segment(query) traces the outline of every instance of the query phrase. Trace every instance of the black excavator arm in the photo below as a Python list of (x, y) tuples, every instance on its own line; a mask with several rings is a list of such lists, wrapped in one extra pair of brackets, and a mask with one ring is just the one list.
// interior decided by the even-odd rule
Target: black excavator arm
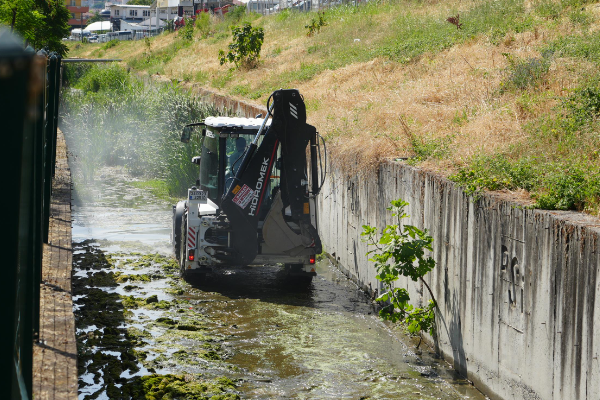
[[(260, 145), (251, 144), (232, 182), (222, 198), (221, 208), (228, 220), (231, 233), (231, 246), (227, 254), (220, 257), (228, 262), (238, 264), (250, 264), (257, 256), (260, 239), (258, 233), (259, 216), (267, 215), (264, 221), (264, 227), (271, 226), (271, 237), (286, 235), (291, 236), (288, 245), (290, 254), (317, 254), (321, 252), (321, 243), (317, 232), (311, 221), (306, 178), (307, 165), (306, 149), (309, 142), (315, 143), (317, 133), (315, 127), (306, 123), (306, 110), (304, 102), (299, 92), (293, 89), (275, 91), (269, 101), (268, 108), (272, 116), (272, 121)], [(273, 166), (277, 161), (280, 172), (280, 189), (275, 197), (277, 201), (270, 202), (271, 210), (261, 210), (265, 206), (265, 198), (271, 194), (266, 193)], [(291, 230), (286, 222), (291, 222), (300, 229)], [(288, 206), (292, 215), (284, 218), (285, 210)], [(276, 160), (279, 145), (281, 149), (281, 161)]]

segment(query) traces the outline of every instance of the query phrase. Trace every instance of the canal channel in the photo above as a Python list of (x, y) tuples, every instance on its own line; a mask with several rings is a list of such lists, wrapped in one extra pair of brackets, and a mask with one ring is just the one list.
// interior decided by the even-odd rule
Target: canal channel
[(74, 251), (73, 290), (79, 358), (79, 399), (177, 398), (204, 399), (486, 399), (472, 385), (456, 376), (452, 368), (423, 345), (417, 350), (416, 341), (404, 335), (401, 330), (378, 319), (376, 305), (324, 258), (317, 264), (318, 275), (307, 288), (288, 284), (277, 265), (224, 268), (205, 281), (192, 286), (180, 279), (170, 246), (171, 204), (154, 196), (120, 168), (101, 168), (87, 184), (78, 174), (75, 166), (72, 216)]

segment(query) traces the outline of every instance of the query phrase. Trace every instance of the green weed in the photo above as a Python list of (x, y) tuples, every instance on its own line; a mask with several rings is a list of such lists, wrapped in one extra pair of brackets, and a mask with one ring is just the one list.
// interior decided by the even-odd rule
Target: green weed
[(600, 79), (596, 77), (588, 81), (563, 99), (560, 104), (551, 114), (539, 117), (536, 121), (526, 126), (527, 140), (517, 145), (513, 145), (502, 154), (490, 155), (479, 155), (472, 158), (468, 165), (450, 178), (464, 187), (466, 192), (477, 196), (483, 189), (492, 190), (507, 189), (511, 190), (524, 189), (530, 192), (531, 196), (536, 202), (535, 206), (544, 209), (576, 210), (598, 213), (600, 205), (600, 136), (598, 132), (600, 128)]
[(482, 189), (495, 190), (507, 189), (514, 190), (520, 188), (531, 190), (535, 185), (536, 173), (534, 160), (529, 159), (511, 160), (507, 155), (501, 154), (495, 155), (484, 155), (476, 156), (472, 159), (468, 168), (463, 168), (456, 174), (450, 177), (450, 179), (460, 184), (465, 190), (467, 194), (478, 195)]
[(559, 2), (551, 0), (542, 0), (534, 3), (534, 10), (537, 15), (543, 18), (551, 20), (555, 20), (559, 18), (563, 9), (563, 5)]
[(451, 151), (451, 146), (454, 136), (450, 135), (440, 138), (411, 136), (410, 140), (413, 150), (416, 154), (414, 158), (410, 159), (410, 164), (414, 164), (432, 158), (441, 159), (447, 156)]
[(250, 87), (247, 85), (237, 85), (233, 87), (233, 89), (229, 92), (233, 95), (235, 95), (246, 96), (250, 91)]
[(118, 45), (119, 44), (119, 40), (115, 39), (113, 39), (105, 43), (102, 47), (102, 49), (107, 50)]
[(547, 50), (555, 52), (557, 56), (583, 58), (595, 63), (600, 63), (600, 32), (594, 32), (581, 35), (576, 35), (561, 37), (547, 46)]
[(200, 70), (198, 70), (195, 75), (194, 80), (199, 83), (204, 84), (208, 82), (209, 80), (209, 75), (207, 72)]
[(593, 18), (590, 14), (589, 12), (583, 11), (582, 10), (578, 8), (570, 13), (569, 16), (570, 21), (574, 24), (579, 25), (583, 28), (586, 29), (590, 26), (593, 20)]
[(270, 56), (273, 57), (275, 57), (282, 53), (282, 48), (278, 46), (279, 47), (277, 47), (272, 51)]
[(229, 70), (225, 73), (223, 73), (218, 76), (211, 81), (211, 85), (215, 88), (220, 89), (224, 88), (227, 84), (227, 83), (231, 81), (233, 77), (233, 70)]
[(120, 67), (116, 64), (112, 64), (105, 68), (95, 68), (89, 69), (85, 75), (80, 78), (76, 86), (84, 91), (85, 93), (92, 92), (96, 93), (100, 91), (111, 91), (128, 90), (132, 86), (132, 82), (127, 71)]

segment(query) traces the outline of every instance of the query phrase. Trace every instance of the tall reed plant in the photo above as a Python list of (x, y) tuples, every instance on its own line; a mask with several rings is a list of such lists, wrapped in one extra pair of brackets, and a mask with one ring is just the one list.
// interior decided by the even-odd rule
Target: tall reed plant
[(161, 179), (165, 181), (171, 195), (181, 195), (198, 176), (197, 166), (191, 164), (191, 158), (199, 153), (199, 145), (196, 141), (185, 145), (178, 140), (184, 124), (199, 121), (216, 112), (200, 102), (188, 92), (172, 84), (161, 84), (142, 81), (115, 64), (108, 66), (95, 66), (72, 82), (63, 92), (63, 104), (60, 125), (66, 136), (70, 150), (74, 155), (84, 179), (89, 181), (94, 179), (94, 174), (99, 166), (124, 166), (132, 175), (149, 179)]

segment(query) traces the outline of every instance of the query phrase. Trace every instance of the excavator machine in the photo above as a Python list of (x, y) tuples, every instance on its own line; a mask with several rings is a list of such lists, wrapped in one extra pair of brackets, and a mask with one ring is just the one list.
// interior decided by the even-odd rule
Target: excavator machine
[(317, 255), (323, 251), (318, 233), (316, 200), (325, 177), (326, 153), (325, 144), (314, 127), (306, 123), (306, 109), (303, 98), (296, 89), (274, 91), (268, 101), (266, 118), (207, 117), (204, 121), (186, 125), (181, 138), (182, 142), (189, 143), (194, 127), (201, 127), (201, 155), (193, 157), (192, 162), (199, 166), (199, 177), (195, 185), (188, 189), (187, 198), (173, 206), (173, 220), (172, 243), (183, 277), (190, 280), (204, 277), (217, 266), (235, 266), (281, 264), (292, 279), (309, 282), (316, 274), (314, 266)]

